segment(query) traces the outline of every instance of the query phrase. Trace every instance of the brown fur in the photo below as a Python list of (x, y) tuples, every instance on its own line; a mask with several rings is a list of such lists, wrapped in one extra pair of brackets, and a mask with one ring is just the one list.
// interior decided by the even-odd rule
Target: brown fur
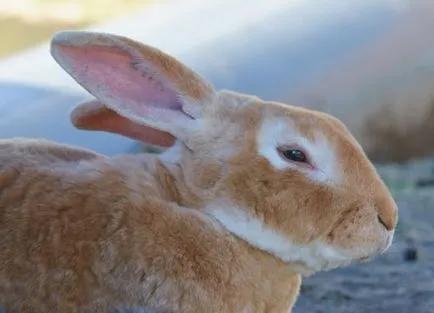
[[(136, 307), (155, 307), (172, 312), (207, 312), (211, 306), (215, 312), (240, 312), (253, 298), (255, 311), (286, 312), (298, 292), (299, 276), (292, 273), (288, 265), (241, 242), (211, 223), (204, 221), (193, 211), (180, 211), (177, 203), (182, 202), (165, 169), (155, 158), (149, 164), (137, 157), (125, 156), (112, 159), (93, 157), (89, 159), (73, 151), (66, 151), (64, 146), (31, 140), (1, 142), (0, 218), (0, 301), (8, 312), (105, 312), (109, 309)], [(146, 169), (156, 161), (156, 172)]]
[[(191, 99), (183, 108), (200, 115), (201, 127), (186, 129), (174, 147), (169, 150), (175, 156), (143, 154), (106, 157), (86, 150), (39, 140), (12, 139), (0, 141), (0, 303), (8, 313), (23, 312), (110, 312), (116, 309), (154, 309), (158, 312), (209, 312), (228, 313), (249, 312), (290, 313), (300, 290), (301, 274), (306, 266), (312, 272), (339, 266), (383, 252), (386, 247), (386, 230), (394, 230), (397, 219), (397, 208), (387, 189), (360, 147), (343, 124), (329, 115), (226, 91), (213, 93), (208, 84), (187, 68), (163, 53), (126, 39), (127, 47), (137, 46), (135, 51), (121, 45), (122, 37), (85, 34), (73, 38), (66, 36), (56, 42), (60, 49), (71, 44), (97, 50), (109, 44), (109, 51), (120, 50), (121, 58), (140, 51), (142, 58), (157, 68), (163, 78), (176, 85), (182, 95)], [(265, 120), (275, 119), (296, 127), (305, 138), (314, 139), (318, 129), (322, 132), (335, 154), (344, 179), (338, 184), (320, 183), (308, 178), (298, 170), (274, 168), (266, 158), (258, 154), (258, 133)], [(353, 257), (341, 262), (326, 261), (320, 268), (310, 268), (301, 260), (287, 261), (269, 251), (259, 248), (233, 233), (212, 214), (215, 204), (224, 199), (229, 206), (225, 208), (229, 214), (242, 210), (293, 244), (303, 247), (319, 240), (335, 248), (351, 250)], [(129, 135), (131, 129), (143, 127), (141, 137), (146, 142), (147, 129), (154, 128), (150, 138), (167, 143), (167, 132), (178, 138), (178, 133), (163, 123), (160, 129), (146, 120), (142, 124), (123, 115), (100, 103), (90, 103), (99, 110), (87, 110), (89, 102), (77, 107), (74, 123), (83, 129), (111, 131)], [(108, 109), (111, 121), (120, 121), (128, 130), (106, 121)], [(73, 75), (86, 75), (74, 68)], [(67, 47), (59, 53), (72, 53)], [(193, 103), (202, 103), (199, 110)]]
[(101, 131), (105, 131), (123, 135), (133, 139), (146, 142), (149, 144), (154, 144), (165, 147), (168, 147), (173, 145), (175, 141), (174, 137), (168, 133), (153, 129), (153, 128), (137, 124), (131, 124), (129, 120), (119, 115), (114, 111), (108, 108), (97, 101), (91, 100), (76, 108), (71, 113), (71, 121), (76, 128), (81, 129)]

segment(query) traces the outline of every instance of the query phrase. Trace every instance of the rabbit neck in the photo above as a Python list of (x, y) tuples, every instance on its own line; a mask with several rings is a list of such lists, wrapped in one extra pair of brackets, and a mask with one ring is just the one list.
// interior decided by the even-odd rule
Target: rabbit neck
[[(301, 281), (301, 277), (294, 269), (292, 265), (286, 263), (269, 253), (258, 248), (229, 231), (220, 221), (199, 206), (203, 200), (193, 198), (185, 186), (182, 172), (176, 162), (171, 162), (157, 154), (143, 154), (138, 157), (123, 158), (121, 163), (129, 168), (128, 164), (140, 159), (141, 167), (146, 171), (145, 176), (137, 172), (131, 173), (130, 178), (140, 174), (140, 178), (134, 178), (135, 182), (144, 179), (151, 181), (152, 188), (146, 194), (146, 198), (155, 195), (163, 202), (168, 204), (176, 212), (175, 216), (183, 216), (185, 222), (181, 219), (174, 223), (171, 209), (166, 211), (159, 209), (158, 220), (165, 220), (170, 227), (167, 231), (172, 234), (169, 238), (175, 242), (181, 242), (186, 249), (183, 253), (183, 260), (188, 266), (175, 271), (189, 275), (200, 277), (207, 282), (186, 279), (183, 275), (179, 276), (180, 281), (176, 283), (176, 289), (170, 289), (170, 297), (176, 297), (177, 293), (186, 301), (190, 298), (192, 283), (206, 295), (212, 297), (216, 295), (225, 301), (216, 305), (230, 308), (226, 312), (260, 311), (275, 312), (287, 312), (294, 302), (298, 294)], [(165, 277), (168, 271), (174, 271), (180, 264), (168, 262), (162, 272), (153, 273), (159, 277)], [(176, 249), (168, 249), (163, 256), (165, 260), (176, 260), (179, 256), (179, 249), (176, 255), (170, 254)], [(151, 222), (142, 226), (148, 231), (157, 227), (160, 223)], [(147, 236), (135, 236), (133, 241), (149, 240)], [(131, 219), (144, 221), (138, 216)], [(164, 233), (156, 228), (154, 233)], [(163, 255), (158, 254), (152, 257), (161, 258)], [(192, 303), (198, 300), (192, 296)], [(206, 301), (207, 306), (212, 304)]]
[(203, 207), (206, 200), (203, 194), (198, 189), (193, 186), (192, 181), (195, 181), (194, 177), (189, 177), (183, 170), (183, 161), (182, 156), (184, 146), (178, 142), (175, 145), (161, 154), (156, 154), (144, 156), (148, 161), (148, 168), (155, 180), (160, 192), (164, 196), (166, 200), (177, 203), (180, 206), (197, 209)]

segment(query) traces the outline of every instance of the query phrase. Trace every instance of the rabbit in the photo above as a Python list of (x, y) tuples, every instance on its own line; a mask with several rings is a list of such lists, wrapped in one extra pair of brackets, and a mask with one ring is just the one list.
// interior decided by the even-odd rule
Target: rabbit
[(163, 153), (121, 154), (109, 157), (89, 150), (46, 140), (16, 138), (0, 140), (0, 304), (7, 313), (104, 312), (242, 313), (249, 312), (288, 313), (292, 311), (299, 293), (302, 277), (370, 259), (388, 250), (392, 242), (398, 217), (398, 208), (389, 190), (357, 141), (342, 122), (331, 115), (289, 104), (263, 100), (256, 96), (228, 90), (217, 90), (192, 69), (159, 49), (119, 35), (87, 31), (63, 31), (52, 36), (50, 52), (57, 63), (94, 97), (77, 105), (71, 112), (70, 121), (78, 130), (108, 132), (163, 147)]

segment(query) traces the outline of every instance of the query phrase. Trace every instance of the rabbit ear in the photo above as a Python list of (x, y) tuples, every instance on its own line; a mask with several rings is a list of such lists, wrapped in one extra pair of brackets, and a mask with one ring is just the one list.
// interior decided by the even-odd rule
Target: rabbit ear
[[(213, 97), (213, 87), (205, 81), (194, 72), (170, 56), (152, 47), (144, 45), (124, 37), (100, 33), (73, 31), (56, 33), (51, 42), (51, 53), (60, 66), (67, 72), (82, 86), (110, 109), (116, 112), (121, 116), (136, 124), (151, 127), (171, 134), (184, 141), (189, 129), (194, 127), (194, 120), (200, 117), (205, 104)], [(120, 127), (111, 125), (111, 129), (121, 131)], [(128, 130), (121, 130), (128, 133)]]
[(73, 125), (79, 129), (97, 131), (104, 131), (118, 134), (146, 143), (166, 147), (172, 146), (175, 142), (175, 138), (167, 132), (162, 131), (136, 123), (120, 115), (102, 103), (98, 100), (91, 100), (79, 104), (71, 113), (71, 120)]

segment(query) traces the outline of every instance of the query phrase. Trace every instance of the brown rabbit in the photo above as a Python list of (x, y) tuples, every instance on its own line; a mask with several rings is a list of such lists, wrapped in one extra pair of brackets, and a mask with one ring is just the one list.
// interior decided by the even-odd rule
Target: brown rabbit
[(7, 313), (26, 312), (56, 313), (133, 311), (187, 313), (199, 312), (230, 313), (256, 312), (279, 313), (290, 312), (298, 294), (302, 275), (330, 269), (380, 254), (390, 247), (397, 219), (397, 210), (394, 200), (360, 146), (341, 122), (327, 114), (288, 105), (264, 101), (256, 97), (227, 91), (214, 91), (212, 86), (187, 67), (159, 50), (120, 36), (88, 32), (62, 32), (52, 39), (52, 55), (67, 72), (96, 98), (77, 107), (70, 116), (77, 128), (112, 132), (169, 148), (162, 154), (123, 155), (110, 158), (91, 151), (34, 139), (9, 139), (0, 142), (0, 303)]

